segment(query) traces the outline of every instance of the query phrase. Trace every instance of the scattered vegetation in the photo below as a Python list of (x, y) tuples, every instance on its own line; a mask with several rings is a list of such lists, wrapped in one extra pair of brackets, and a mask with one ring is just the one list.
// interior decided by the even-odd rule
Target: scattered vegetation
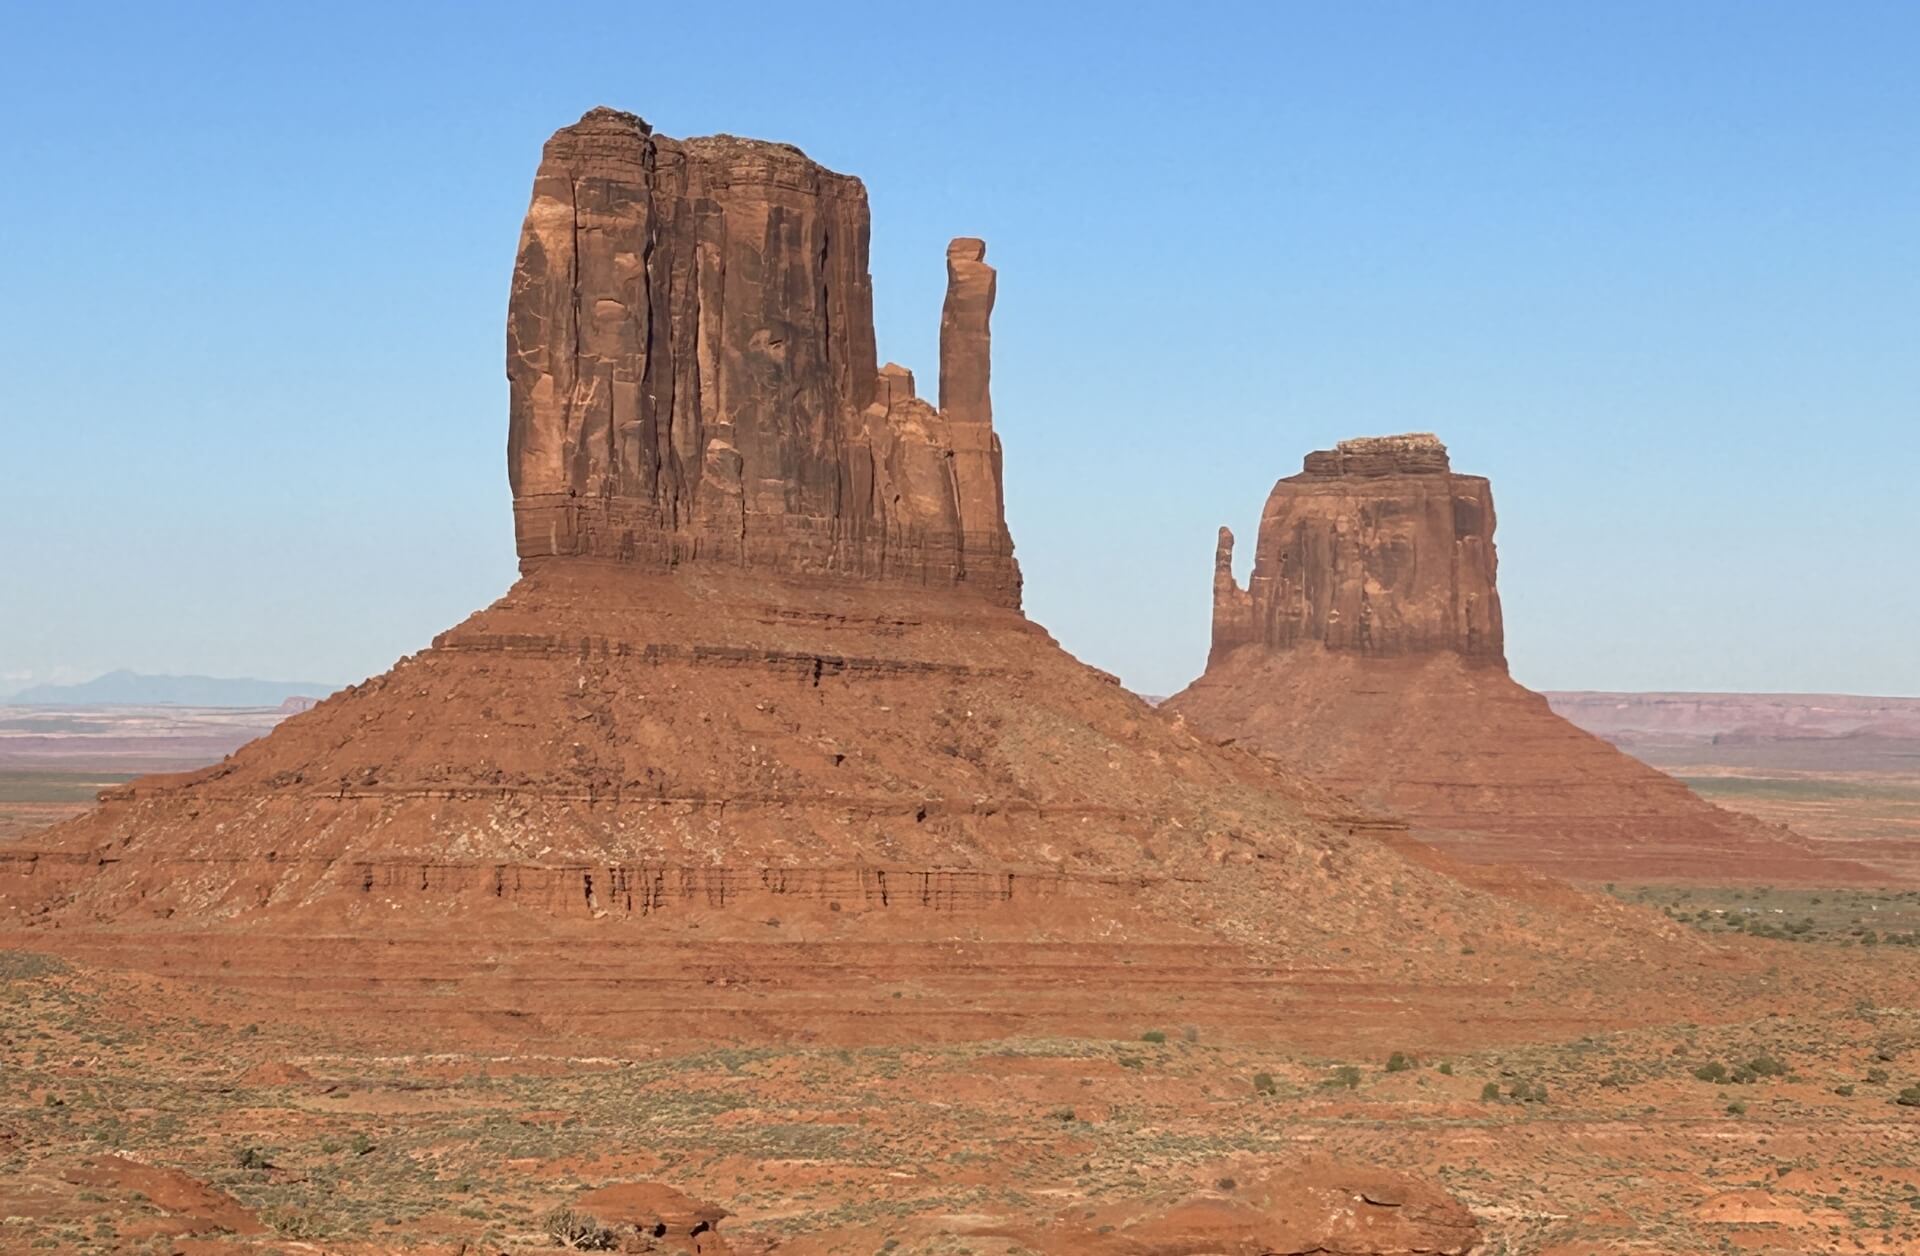
[(1731, 888), (1609, 887), (1609, 891), (1624, 900), (1658, 909), (1673, 920), (1712, 934), (1742, 934), (1777, 941), (1853, 946), (1920, 946), (1920, 891), (1810, 891), (1755, 887)]
[(611, 1227), (606, 1226), (590, 1215), (567, 1206), (559, 1206), (548, 1212), (542, 1220), (544, 1232), (559, 1245), (573, 1250), (594, 1251), (616, 1250), (619, 1245), (618, 1237)]

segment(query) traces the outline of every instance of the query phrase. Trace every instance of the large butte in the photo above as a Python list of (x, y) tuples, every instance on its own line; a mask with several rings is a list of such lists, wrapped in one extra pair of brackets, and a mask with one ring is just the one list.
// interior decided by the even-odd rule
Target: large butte
[(1365, 805), (1407, 820), (1418, 835), (1467, 860), (1520, 865), (1593, 881), (1722, 880), (1736, 867), (1743, 878), (1828, 884), (1874, 884), (1872, 869), (1822, 854), (1788, 831), (1706, 803), (1683, 785), (1567, 722), (1508, 674), (1494, 540), (1495, 512), (1488, 480), (1452, 472), (1446, 447), (1429, 433), (1341, 441), (1334, 449), (1307, 454), (1302, 472), (1276, 482), (1261, 517), (1249, 584), (1241, 589), (1232, 572), (1234, 535), (1222, 527), (1215, 556), (1212, 645), (1205, 672), (1164, 707), (1212, 737), (1260, 751)]

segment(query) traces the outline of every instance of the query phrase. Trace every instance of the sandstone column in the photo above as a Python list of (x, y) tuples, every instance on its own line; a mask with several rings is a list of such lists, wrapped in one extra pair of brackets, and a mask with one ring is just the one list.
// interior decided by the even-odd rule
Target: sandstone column
[(939, 411), (947, 422), (952, 443), (955, 496), (961, 520), (963, 567), (977, 575), (997, 574), (1012, 552), (1004, 525), (1001, 448), (993, 429), (990, 387), (990, 319), (996, 293), (996, 271), (984, 261), (986, 246), (981, 239), (963, 237), (952, 240), (947, 251), (948, 285), (942, 316), (940, 351)]

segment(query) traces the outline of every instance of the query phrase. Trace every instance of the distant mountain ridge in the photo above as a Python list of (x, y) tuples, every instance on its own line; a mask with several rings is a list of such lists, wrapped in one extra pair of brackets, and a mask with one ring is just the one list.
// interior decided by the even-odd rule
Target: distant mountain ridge
[(39, 685), (24, 689), (0, 701), (13, 705), (98, 706), (278, 707), (290, 697), (323, 698), (342, 686), (326, 682), (265, 680), (250, 678), (224, 678), (194, 675), (150, 675), (121, 669), (82, 683), (67, 685)]

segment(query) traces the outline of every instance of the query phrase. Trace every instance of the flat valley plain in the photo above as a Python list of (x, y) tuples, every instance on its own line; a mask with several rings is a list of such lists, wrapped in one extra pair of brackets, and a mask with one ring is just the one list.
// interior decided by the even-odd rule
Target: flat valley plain
[[(659, 1181), (730, 1211), (718, 1230), (734, 1251), (1012, 1253), (1065, 1250), (1046, 1241), (1061, 1220), (1132, 1200), (1232, 1189), (1258, 1167), (1321, 1155), (1394, 1167), (1440, 1183), (1473, 1210), (1490, 1254), (1920, 1252), (1920, 1006), (1884, 992), (1920, 990), (1920, 896), (1891, 875), (1887, 889), (1613, 884), (1613, 894), (1696, 928), (1720, 946), (1796, 956), (1846, 953), (1862, 984), (1816, 1012), (1790, 996), (1757, 1020), (1691, 1005), (1662, 1026), (1437, 1054), (1373, 1039), (1341, 1053), (1215, 1040), (1181, 1023), (1147, 1023), (1112, 1039), (1021, 1038), (952, 1045), (633, 1048), (630, 1054), (504, 1054), (451, 1041), (430, 1055), (361, 1026), (297, 1024), (246, 993), (85, 966), (23, 949), (0, 953), (0, 1251), (558, 1251), (554, 1220), (595, 1187)], [(1844, 750), (1688, 744), (1662, 762), (1711, 797), (1900, 869), (1920, 842), (1920, 760), (1907, 747), (1854, 743)], [(92, 789), (154, 766), (187, 766), (204, 741), (163, 746), (91, 712), (85, 729), (48, 734), (46, 717), (10, 711), (45, 735), (99, 741), (0, 761), (0, 842), (86, 807)], [(189, 739), (242, 732), (225, 714), (128, 713), (122, 718)]]

